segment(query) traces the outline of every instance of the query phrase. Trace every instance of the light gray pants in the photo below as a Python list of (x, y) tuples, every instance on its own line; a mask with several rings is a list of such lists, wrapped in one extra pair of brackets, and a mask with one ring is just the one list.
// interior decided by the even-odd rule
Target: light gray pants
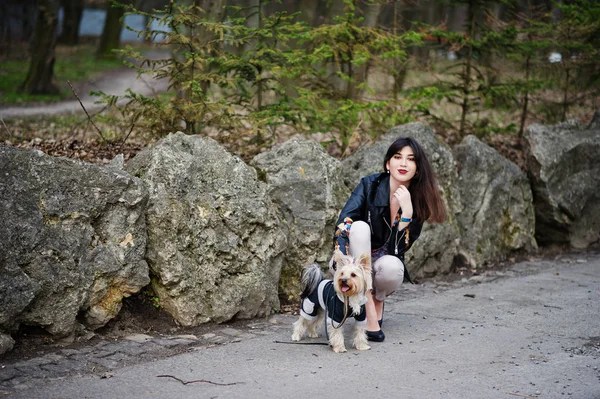
[[(400, 259), (391, 255), (383, 255), (372, 264), (373, 282), (373, 293), (376, 299), (382, 301), (391, 294), (402, 284), (404, 276), (404, 265)], [(371, 232), (370, 227), (366, 222), (360, 221), (356, 221), (351, 225), (349, 237), (350, 244), (349, 249), (350, 255), (357, 257), (364, 253), (371, 254)], [(334, 272), (332, 268), (333, 257), (330, 263), (330, 270), (333, 276)]]

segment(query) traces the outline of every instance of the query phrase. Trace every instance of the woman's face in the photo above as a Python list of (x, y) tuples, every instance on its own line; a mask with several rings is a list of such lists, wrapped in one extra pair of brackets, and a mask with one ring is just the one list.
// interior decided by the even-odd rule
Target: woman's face
[(391, 178), (395, 179), (402, 184), (407, 185), (417, 172), (417, 168), (414, 153), (410, 146), (405, 146), (387, 162), (386, 166), (390, 173)]

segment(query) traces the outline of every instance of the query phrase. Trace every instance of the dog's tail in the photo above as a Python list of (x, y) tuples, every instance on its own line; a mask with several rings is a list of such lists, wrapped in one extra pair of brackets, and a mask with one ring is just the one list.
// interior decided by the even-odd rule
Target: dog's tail
[(325, 277), (323, 273), (318, 264), (313, 264), (308, 266), (303, 270), (302, 277), (301, 281), (303, 286), (303, 290), (300, 295), (301, 299), (305, 298), (309, 295), (316, 290), (319, 284)]

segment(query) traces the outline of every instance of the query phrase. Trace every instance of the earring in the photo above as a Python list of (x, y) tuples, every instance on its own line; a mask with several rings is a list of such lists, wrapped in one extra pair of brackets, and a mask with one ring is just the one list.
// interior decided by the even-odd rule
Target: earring
[(387, 172), (389, 175), (390, 172), (388, 168)]

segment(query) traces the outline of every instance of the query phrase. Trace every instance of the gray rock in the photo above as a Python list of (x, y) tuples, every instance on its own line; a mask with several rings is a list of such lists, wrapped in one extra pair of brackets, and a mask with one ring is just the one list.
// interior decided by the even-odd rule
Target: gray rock
[(67, 336), (75, 330), (77, 316), (81, 313), (89, 328), (96, 328), (105, 324), (119, 312), (122, 298), (136, 292), (149, 282), (147, 265), (143, 259), (146, 243), (145, 222), (143, 212), (148, 195), (141, 181), (124, 172), (62, 158), (49, 157), (39, 151), (24, 150), (11, 147), (0, 147), (0, 276), (0, 329), (7, 331), (13, 330), (21, 324), (37, 325), (58, 336)]
[(600, 194), (600, 156), (600, 128), (592, 122), (591, 129), (586, 129), (577, 121), (569, 121), (564, 123), (549, 127), (536, 124), (530, 126), (525, 133), (528, 149), (527, 161), (534, 199), (536, 218), (536, 238), (540, 244), (559, 243), (567, 243), (576, 248), (585, 248), (591, 243), (600, 240)]
[(416, 139), (424, 149), (432, 166), (438, 178), (438, 183), (448, 212), (449, 218), (446, 223), (437, 225), (425, 223), (421, 236), (407, 253), (406, 258), (407, 265), (413, 276), (430, 276), (448, 271), (451, 267), (454, 256), (458, 253), (459, 236), (457, 223), (454, 215), (460, 213), (461, 209), (460, 193), (456, 188), (457, 175), (451, 150), (446, 144), (436, 138), (432, 129), (421, 123), (410, 123), (392, 129), (372, 146), (365, 146), (346, 159), (342, 163), (345, 183), (353, 189), (363, 176), (383, 171), (383, 160), (388, 147), (399, 137), (411, 136)]
[(454, 148), (454, 154), (458, 167), (458, 179), (457, 184), (463, 204), (463, 210), (457, 217), (461, 233), (461, 253), (473, 268), (486, 263), (504, 260), (513, 250), (534, 250), (537, 246), (534, 238), (535, 220), (531, 189), (526, 175), (514, 164), (503, 157), (494, 149), (483, 143), (474, 136), (468, 136)]
[(587, 125), (587, 130), (596, 130), (600, 129), (600, 110), (597, 110), (594, 114), (592, 120), (588, 126)]
[(211, 321), (222, 322), (237, 318), (247, 318), (268, 315), (274, 307), (279, 307), (277, 291), (286, 240), (275, 205), (268, 199), (267, 185), (258, 180), (256, 171), (228, 152), (214, 140), (197, 136), (188, 136), (180, 132), (168, 136), (154, 146), (143, 151), (128, 163), (126, 169), (146, 182), (151, 190), (146, 216), (148, 231), (147, 258), (153, 275), (152, 285), (162, 307), (182, 325), (192, 326)]
[(9, 352), (13, 347), (15, 342), (12, 338), (11, 336), (4, 334), (0, 333), (0, 356), (7, 352)]
[(338, 215), (351, 192), (342, 182), (340, 162), (333, 158), (316, 142), (305, 140), (291, 140), (275, 147), (271, 150), (255, 157), (251, 163), (266, 180), (270, 196), (281, 212), (288, 239), (280, 286), (280, 295), (292, 299), (297, 298), (301, 290), (300, 275), (303, 267), (316, 261), (323, 264), (328, 262), (332, 252), (332, 237)]
[(107, 166), (107, 167), (119, 170), (123, 170), (124, 168), (124, 155), (122, 154), (117, 154), (110, 162)]

